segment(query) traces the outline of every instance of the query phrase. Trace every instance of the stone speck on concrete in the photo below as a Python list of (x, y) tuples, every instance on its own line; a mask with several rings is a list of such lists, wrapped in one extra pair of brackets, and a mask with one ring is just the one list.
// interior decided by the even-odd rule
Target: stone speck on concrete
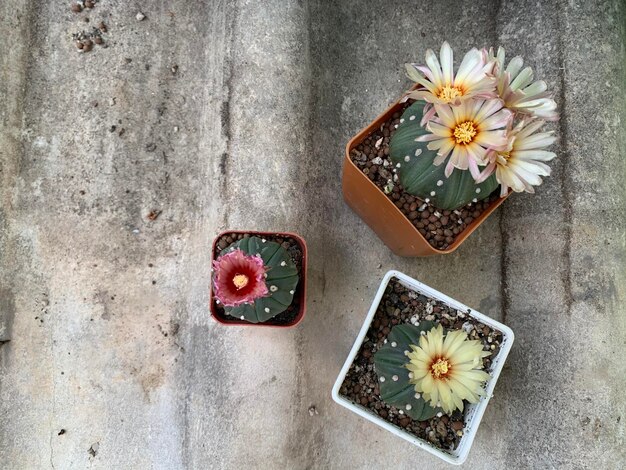
[[(517, 339), (482, 423), (466, 466), (470, 468), (618, 468), (626, 459), (624, 444), (626, 405), (626, 306), (626, 189), (626, 127), (626, 5), (617, 1), (493, 1), (343, 2), (166, 1), (142, 2), (142, 12), (150, 21), (138, 22), (126, 1), (102, 0), (92, 11), (73, 14), (65, 2), (24, 2), (0, 1), (0, 452), (2, 468), (324, 468), (343, 469), (366, 468), (448, 468), (442, 462), (331, 402), (330, 389), (357, 334), (384, 270), (398, 269), (513, 327)], [(533, 195), (514, 195), (453, 255), (424, 259), (396, 258), (342, 201), (340, 174), (345, 143), (410, 86), (402, 71), (404, 62), (422, 62), (426, 48), (438, 48), (446, 39), (457, 50), (502, 44), (510, 57), (520, 54), (554, 93), (563, 117), (552, 126), (560, 137), (552, 175)], [(222, 229), (293, 230), (305, 236), (309, 250), (308, 316), (293, 330), (222, 327), (208, 317), (211, 240)], [(108, 25), (105, 47), (80, 55), (71, 37), (87, 15)], [(154, 221), (145, 216), (156, 208), (164, 212)], [(312, 419), (308, 410), (313, 402), (321, 412)], [(125, 129), (123, 137), (108, 130), (112, 125)]]

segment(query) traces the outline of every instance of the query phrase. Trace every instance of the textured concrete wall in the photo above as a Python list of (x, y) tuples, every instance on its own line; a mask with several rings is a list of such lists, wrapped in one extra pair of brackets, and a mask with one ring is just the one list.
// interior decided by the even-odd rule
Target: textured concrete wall
[[(292, 468), (445, 468), (442, 463), (332, 403), (329, 391), (358, 331), (381, 276), (387, 269), (396, 268), (510, 325), (516, 331), (516, 343), (474, 444), (467, 468), (618, 468), (626, 461), (625, 434), (626, 262), (625, 63), (626, 5), (619, 1), (504, 2), (480, 0), (463, 7), (457, 2), (350, 2), (156, 1), (145, 4), (101, 0), (91, 13), (72, 14), (66, 2), (7, 2), (0, 2), (0, 459), (2, 468)], [(456, 49), (502, 44), (511, 55), (522, 54), (554, 91), (563, 117), (554, 127), (560, 136), (553, 175), (534, 195), (515, 195), (453, 255), (426, 259), (396, 258), (341, 201), (341, 161), (345, 142), (409, 86), (401, 64), (421, 60), (427, 47), (436, 48), (447, 38)], [(219, 327), (207, 315), (210, 245), (214, 234), (225, 227), (299, 231), (308, 240), (310, 256), (308, 315), (297, 329), (282, 331)], [(70, 36), (104, 19), (106, 47), (79, 54)], [(162, 211), (155, 221), (148, 220), (150, 211)]]

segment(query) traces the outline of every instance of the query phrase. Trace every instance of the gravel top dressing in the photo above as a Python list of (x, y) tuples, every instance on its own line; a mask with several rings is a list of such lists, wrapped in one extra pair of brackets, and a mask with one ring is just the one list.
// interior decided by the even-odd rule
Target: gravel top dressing
[[(262, 234), (254, 234), (254, 236), (260, 237), (273, 242), (279, 243), (290, 255), (296, 266), (300, 280), (296, 288), (291, 305), (283, 312), (263, 323), (267, 325), (288, 325), (292, 323), (298, 315), (300, 308), (299, 294), (303, 283), (302, 274), (302, 262), (303, 254), (302, 249), (298, 241), (293, 238), (279, 235)], [(213, 254), (213, 259), (217, 258), (222, 250), (238, 240), (252, 236), (252, 234), (227, 234), (220, 237), (215, 245), (215, 250)], [(226, 322), (231, 321), (238, 323), (246, 322), (251, 323), (244, 320), (236, 319), (224, 312), (224, 308), (212, 297), (216, 313), (220, 319)]]
[[(499, 189), (483, 200), (470, 203), (462, 208), (455, 210), (440, 210), (429, 203), (428, 199), (423, 200), (404, 191), (396, 174), (394, 166), (389, 157), (389, 143), (400, 122), (401, 113), (412, 103), (407, 103), (404, 108), (393, 114), (391, 119), (382, 124), (380, 128), (368, 136), (364, 141), (351, 151), (350, 157), (353, 162), (402, 212), (434, 248), (442, 250), (447, 249), (454, 241), (457, 236), (499, 197)], [(389, 180), (393, 181), (393, 189), (390, 190)]]
[(490, 372), (493, 359), (498, 355), (503, 338), (502, 333), (481, 323), (467, 314), (450, 307), (443, 303), (420, 294), (406, 287), (393, 277), (387, 287), (365, 338), (341, 386), (339, 393), (356, 405), (362, 405), (381, 418), (428, 442), (443, 450), (452, 450), (457, 447), (463, 434), (464, 422), (463, 412), (456, 411), (450, 415), (439, 413), (434, 417), (425, 421), (417, 421), (404, 414), (403, 410), (387, 404), (381, 400), (377, 374), (374, 368), (374, 355), (386, 342), (392, 327), (399, 324), (415, 324), (422, 321), (432, 321), (436, 324), (441, 324), (446, 330), (463, 329), (468, 333), (469, 339), (480, 340), (483, 344), (483, 349), (493, 354), (483, 360), (484, 370)]

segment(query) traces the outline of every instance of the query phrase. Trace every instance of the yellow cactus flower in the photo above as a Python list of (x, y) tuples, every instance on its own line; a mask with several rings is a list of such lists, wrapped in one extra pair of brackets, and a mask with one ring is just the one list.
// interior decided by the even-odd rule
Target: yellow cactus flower
[(444, 337), (442, 325), (438, 325), (420, 337), (419, 346), (411, 345), (412, 351), (408, 355), (410, 361), (406, 366), (411, 373), (410, 381), (415, 387), (416, 392), (421, 393), (424, 399), (434, 407), (440, 406), (446, 413), (450, 414), (456, 409), (462, 411), (464, 406), (463, 401), (466, 400), (470, 403), (477, 403), (479, 399), (484, 393), (483, 384), (491, 376), (486, 372), (482, 370), (482, 359), (492, 353), (483, 350), (482, 342), (475, 340), (468, 340), (466, 331), (460, 330), (449, 331)]

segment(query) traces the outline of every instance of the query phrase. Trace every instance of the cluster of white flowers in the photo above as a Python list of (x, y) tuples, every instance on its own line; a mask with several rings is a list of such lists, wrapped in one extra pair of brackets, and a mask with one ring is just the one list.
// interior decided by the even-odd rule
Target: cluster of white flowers
[(542, 176), (550, 175), (550, 169), (544, 162), (552, 160), (556, 155), (543, 149), (556, 141), (552, 132), (537, 132), (546, 121), (558, 119), (555, 101), (548, 96), (546, 83), (541, 80), (533, 82), (533, 70), (529, 67), (523, 67), (523, 59), (515, 56), (505, 68), (505, 51), (501, 47), (497, 51), (472, 49), (464, 57), (455, 74), (453, 63), (453, 51), (446, 41), (442, 46), (439, 60), (432, 50), (426, 52), (426, 65), (407, 64), (408, 76), (421, 86), (408, 94), (407, 98), (427, 101), (421, 123), (430, 133), (419, 137), (418, 141), (427, 142), (428, 149), (437, 151), (436, 166), (447, 160), (445, 173), (448, 177), (455, 169), (469, 170), (478, 184), (495, 173), (504, 197), (510, 190), (534, 192), (533, 187), (542, 183)]

